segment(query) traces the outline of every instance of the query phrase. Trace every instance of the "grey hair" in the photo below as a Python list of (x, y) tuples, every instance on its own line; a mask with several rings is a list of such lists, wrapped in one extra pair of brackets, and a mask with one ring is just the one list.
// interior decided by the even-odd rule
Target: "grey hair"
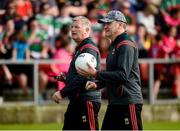
[(89, 19), (83, 16), (76, 16), (78, 17), (74, 17), (73, 20), (74, 21), (81, 21), (84, 27), (85, 26), (87, 29), (88, 27), (91, 31), (91, 23)]

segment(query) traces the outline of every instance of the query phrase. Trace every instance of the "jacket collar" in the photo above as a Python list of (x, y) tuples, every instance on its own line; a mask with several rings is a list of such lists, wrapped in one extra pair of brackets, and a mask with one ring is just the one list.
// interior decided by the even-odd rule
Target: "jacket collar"
[(122, 41), (123, 40), (129, 40), (129, 37), (127, 32), (123, 32), (122, 34), (118, 35), (112, 43), (112, 45), (116, 44), (115, 45)]
[(88, 43), (92, 43), (89, 41), (92, 41), (90, 37), (85, 38), (76, 48), (76, 52), (77, 51), (84, 45)]

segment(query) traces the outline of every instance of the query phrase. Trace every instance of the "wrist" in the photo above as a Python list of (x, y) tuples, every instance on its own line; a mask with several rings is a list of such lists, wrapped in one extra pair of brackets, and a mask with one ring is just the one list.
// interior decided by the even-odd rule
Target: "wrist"
[(97, 77), (98, 71), (96, 69), (94, 76), (96, 79)]
[(65, 96), (64, 92), (61, 90), (60, 89), (59, 94), (60, 94), (63, 99)]

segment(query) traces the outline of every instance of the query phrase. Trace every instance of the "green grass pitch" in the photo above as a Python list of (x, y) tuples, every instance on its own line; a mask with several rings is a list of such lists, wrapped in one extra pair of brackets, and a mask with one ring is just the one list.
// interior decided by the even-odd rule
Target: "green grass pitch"
[[(45, 123), (43, 124), (0, 124), (0, 130), (58, 130), (62, 129), (63, 124), (61, 123)], [(143, 125), (144, 129), (147, 130), (180, 130), (180, 122), (163, 122), (157, 121), (159, 122), (144, 122)]]

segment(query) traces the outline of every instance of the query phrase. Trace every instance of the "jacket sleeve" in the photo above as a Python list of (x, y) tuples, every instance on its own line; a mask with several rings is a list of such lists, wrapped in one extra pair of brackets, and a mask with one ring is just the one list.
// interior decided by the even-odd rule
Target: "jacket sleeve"
[(75, 92), (82, 87), (85, 87), (85, 85), (88, 80), (88, 78), (83, 77), (79, 75), (76, 75), (72, 81), (70, 82), (72, 83), (68, 83), (60, 92), (63, 98), (64, 97), (69, 96), (75, 94), (73, 93), (77, 93)]
[[(69, 83), (67, 83), (67, 84), (60, 92), (63, 98), (64, 97), (69, 96), (75, 94), (77, 90), (85, 90), (85, 86), (87, 81), (93, 81), (94, 78), (91, 77), (87, 77), (87, 78), (80, 75), (76, 72), (76, 75), (75, 75), (73, 80)], [(87, 48), (88, 49), (84, 49), (81, 53), (89, 53), (93, 55), (98, 60), (97, 56), (98, 58), (98, 56), (97, 52), (91, 49)]]
[(115, 60), (117, 60), (117, 70), (113, 71), (105, 71), (97, 72), (97, 76), (96, 79), (105, 81), (112, 83), (117, 82), (122, 82), (127, 81), (132, 68), (135, 53), (134, 52), (134, 48), (129, 45), (124, 45), (118, 48), (118, 53), (117, 57), (119, 57)]

